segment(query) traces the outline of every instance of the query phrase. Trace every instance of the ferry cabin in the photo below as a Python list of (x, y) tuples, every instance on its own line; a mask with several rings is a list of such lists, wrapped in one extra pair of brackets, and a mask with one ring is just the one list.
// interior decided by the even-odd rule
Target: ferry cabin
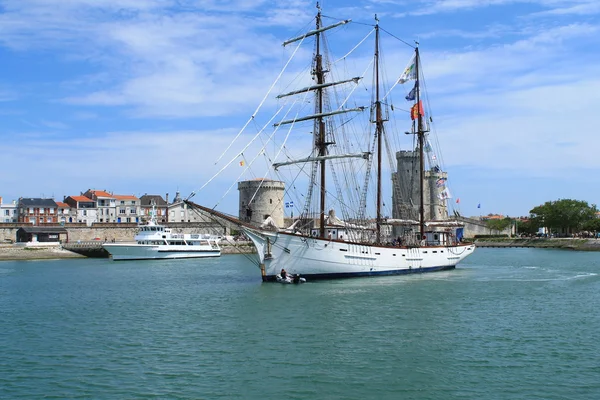
[(162, 226), (150, 225), (140, 227), (140, 232), (136, 238), (136, 243), (144, 245), (192, 246), (211, 246), (212, 249), (219, 249), (216, 241), (204, 238), (199, 234), (192, 234), (188, 235), (180, 234), (172, 234), (170, 228), (166, 228)]

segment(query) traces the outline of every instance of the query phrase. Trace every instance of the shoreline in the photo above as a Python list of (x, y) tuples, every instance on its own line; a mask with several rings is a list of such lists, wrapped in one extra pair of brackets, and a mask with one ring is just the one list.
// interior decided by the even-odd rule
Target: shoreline
[[(600, 239), (560, 238), (542, 239), (544, 238), (529, 238), (501, 239), (496, 238), (492, 239), (476, 239), (474, 242), (477, 247), (484, 248), (549, 248), (579, 251), (600, 251)], [(89, 258), (84, 255), (58, 247), (41, 247), (37, 248), (31, 247), (25, 247), (14, 245), (0, 245), (0, 261), (15, 261), (63, 259), (68, 259)], [(221, 247), (221, 255), (234, 254), (248, 254), (256, 252), (253, 246), (246, 246), (238, 247), (225, 245)]]
[(586, 238), (508, 238), (504, 239), (494, 238), (488, 239), (476, 239), (474, 242), (477, 247), (486, 248), (549, 248), (569, 250), (580, 251), (600, 251), (600, 239)]
[[(58, 246), (52, 247), (25, 247), (12, 244), (13, 245), (0, 245), (0, 261), (20, 261), (37, 260), (70, 259), (93, 258), (76, 252), (64, 249)], [(221, 255), (234, 254), (246, 254), (255, 253), (254, 247), (246, 245), (238, 247), (227, 245), (221, 246)], [(109, 258), (107, 257), (99, 257), (102, 258)]]
[(86, 258), (85, 256), (57, 247), (42, 247), (36, 248), (30, 247), (26, 248), (21, 246), (10, 245), (8, 246), (0, 246), (0, 261), (39, 260), (64, 259)]

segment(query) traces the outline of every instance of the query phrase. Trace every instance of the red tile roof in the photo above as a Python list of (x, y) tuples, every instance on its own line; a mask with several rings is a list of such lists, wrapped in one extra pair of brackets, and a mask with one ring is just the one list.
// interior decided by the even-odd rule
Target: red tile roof
[(69, 208), (71, 207), (67, 204), (63, 202), (56, 201), (57, 206), (63, 208)]
[(90, 190), (90, 193), (92, 193), (96, 195), (98, 197), (104, 197), (113, 198), (116, 196), (114, 196), (109, 193), (105, 191), (97, 190)]
[(90, 202), (95, 201), (84, 196), (70, 196), (72, 199), (78, 202)]
[(132, 195), (113, 195), (112, 197), (118, 200), (139, 200), (138, 198)]

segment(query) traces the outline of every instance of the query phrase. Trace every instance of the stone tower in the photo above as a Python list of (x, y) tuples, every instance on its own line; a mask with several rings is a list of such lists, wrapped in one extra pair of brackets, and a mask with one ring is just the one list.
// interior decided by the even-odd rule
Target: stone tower
[[(419, 220), (420, 192), (420, 178), (419, 174), (420, 162), (420, 155), (418, 151), (398, 151), (396, 155), (398, 170), (393, 175), (392, 179), (393, 187), (393, 218), (404, 219)], [(434, 167), (424, 172), (424, 216), (425, 220), (444, 220), (448, 218), (448, 213), (446, 203), (440, 196), (444, 186), (437, 183), (441, 180), (445, 181), (447, 178), (447, 172), (443, 172), (438, 167)]]
[(280, 228), (284, 227), (284, 206), (283, 202), (285, 187), (284, 182), (260, 178), (258, 179), (238, 182), (239, 198), (239, 219), (258, 226), (264, 222), (266, 218), (270, 216)]

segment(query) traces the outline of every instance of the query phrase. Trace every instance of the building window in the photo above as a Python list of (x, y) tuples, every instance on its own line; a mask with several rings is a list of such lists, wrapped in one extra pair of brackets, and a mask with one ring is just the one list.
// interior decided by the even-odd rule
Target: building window
[(272, 200), (272, 199), (269, 200), (270, 202), (271, 205), (273, 203)]
[(135, 199), (134, 201), (133, 199), (131, 202), (132, 205), (135, 205), (136, 203)]
[(29, 214), (33, 214), (34, 212), (34, 208), (30, 207), (29, 210)]
[(125, 201), (123, 200), (121, 201), (120, 202), (121, 205), (125, 205)]
[(82, 213), (83, 216), (87, 216), (87, 210), (83, 210)]
[(55, 209), (54, 208), (50, 208), (49, 211), (50, 214), (54, 214)]
[(130, 214), (136, 214), (136, 209), (132, 208), (130, 211)]
[(119, 214), (126, 214), (126, 212), (125, 208), (122, 208), (119, 210)]
[(34, 217), (30, 217), (29, 220), (30, 223), (35, 224), (36, 222), (36, 218)]
[(5, 216), (9, 216), (10, 214), (10, 210), (5, 210), (4, 214)]

